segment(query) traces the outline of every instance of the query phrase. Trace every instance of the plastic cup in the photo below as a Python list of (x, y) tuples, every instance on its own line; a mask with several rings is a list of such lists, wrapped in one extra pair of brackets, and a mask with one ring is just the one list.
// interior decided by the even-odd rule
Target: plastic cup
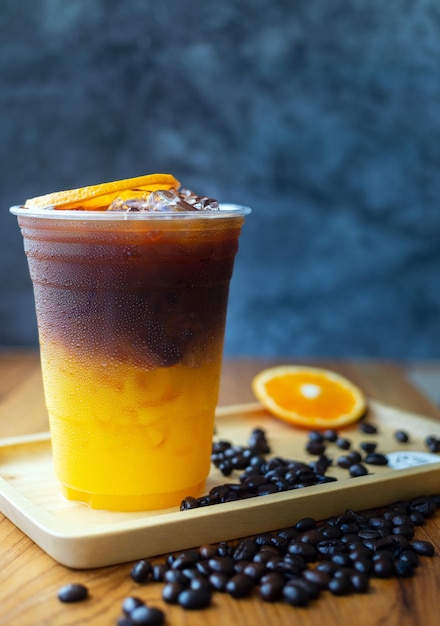
[(208, 474), (221, 367), (229, 285), (241, 229), (249, 208), (223, 204), (218, 211), (195, 211), (184, 213), (118, 212), (39, 210), (11, 207), (11, 212), (18, 217), (34, 290), (44, 387), (50, 426), (55, 473), (65, 498), (86, 503), (92, 508), (122, 511), (147, 510), (178, 506), (185, 496), (199, 496)]

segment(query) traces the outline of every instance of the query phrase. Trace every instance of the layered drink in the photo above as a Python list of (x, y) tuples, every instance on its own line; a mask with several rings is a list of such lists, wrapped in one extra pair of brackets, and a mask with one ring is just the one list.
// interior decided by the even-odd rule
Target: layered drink
[(105, 209), (78, 205), (66, 209), (12, 208), (20, 223), (34, 289), (44, 385), (50, 425), (56, 475), (66, 498), (86, 502), (90, 507), (124, 511), (177, 506), (183, 497), (200, 493), (209, 472), (215, 408), (218, 398), (228, 291), (246, 208), (219, 205), (214, 201), (174, 189), (116, 196)]

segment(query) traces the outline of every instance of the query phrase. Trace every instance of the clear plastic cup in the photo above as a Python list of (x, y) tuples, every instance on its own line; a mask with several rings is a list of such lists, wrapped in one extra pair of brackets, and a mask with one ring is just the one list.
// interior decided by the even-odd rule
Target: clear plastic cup
[(39, 210), (11, 207), (11, 212), (18, 217), (34, 289), (45, 397), (49, 416), (55, 470), (63, 494), (69, 499), (85, 502), (92, 508), (125, 511), (157, 509), (179, 505), (184, 496), (199, 496), (209, 472), (215, 410), (218, 396), (229, 285), (242, 224), (249, 208), (223, 204), (219, 210), (172, 213)]

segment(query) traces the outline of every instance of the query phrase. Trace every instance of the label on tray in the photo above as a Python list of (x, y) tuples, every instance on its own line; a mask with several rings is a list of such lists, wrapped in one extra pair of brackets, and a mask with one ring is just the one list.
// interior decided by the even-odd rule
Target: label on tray
[(440, 462), (440, 456), (434, 454), (417, 451), (395, 451), (386, 455), (388, 460), (388, 466), (394, 469), (404, 469), (421, 465)]

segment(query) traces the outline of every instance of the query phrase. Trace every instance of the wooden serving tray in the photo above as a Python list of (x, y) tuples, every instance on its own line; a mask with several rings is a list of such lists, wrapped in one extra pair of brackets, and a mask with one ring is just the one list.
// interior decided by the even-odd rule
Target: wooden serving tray
[[(361, 433), (357, 424), (340, 432), (352, 441), (352, 449), (357, 449), (360, 441), (377, 441), (379, 452), (389, 455), (393, 465), (398, 468), (369, 466), (370, 475), (350, 479), (348, 471), (332, 466), (327, 473), (336, 477), (338, 481), (272, 495), (204, 507), (182, 512), (176, 508), (150, 512), (120, 513), (92, 510), (83, 504), (67, 501), (59, 493), (53, 470), (49, 433), (43, 433), (0, 440), (0, 511), (54, 559), (70, 568), (92, 568), (149, 557), (197, 546), (274, 530), (295, 524), (302, 517), (309, 516), (320, 519), (343, 512), (348, 508), (361, 509), (385, 505), (396, 500), (440, 492), (440, 455), (427, 454), (423, 441), (429, 434), (440, 438), (440, 422), (420, 415), (405, 412), (370, 400), (368, 421), (377, 424), (379, 432), (375, 436)], [(314, 458), (304, 451), (308, 434), (272, 417), (256, 403), (217, 409), (216, 439), (226, 439), (236, 444), (246, 445), (251, 430), (256, 427), (265, 428), (273, 455), (308, 462)], [(226, 478), (214, 468), (208, 478), (205, 493), (215, 485), (239, 480), (233, 476)], [(405, 429), (411, 436), (410, 443), (398, 444), (393, 436), (396, 429)], [(331, 443), (325, 453), (336, 460), (343, 451)]]

